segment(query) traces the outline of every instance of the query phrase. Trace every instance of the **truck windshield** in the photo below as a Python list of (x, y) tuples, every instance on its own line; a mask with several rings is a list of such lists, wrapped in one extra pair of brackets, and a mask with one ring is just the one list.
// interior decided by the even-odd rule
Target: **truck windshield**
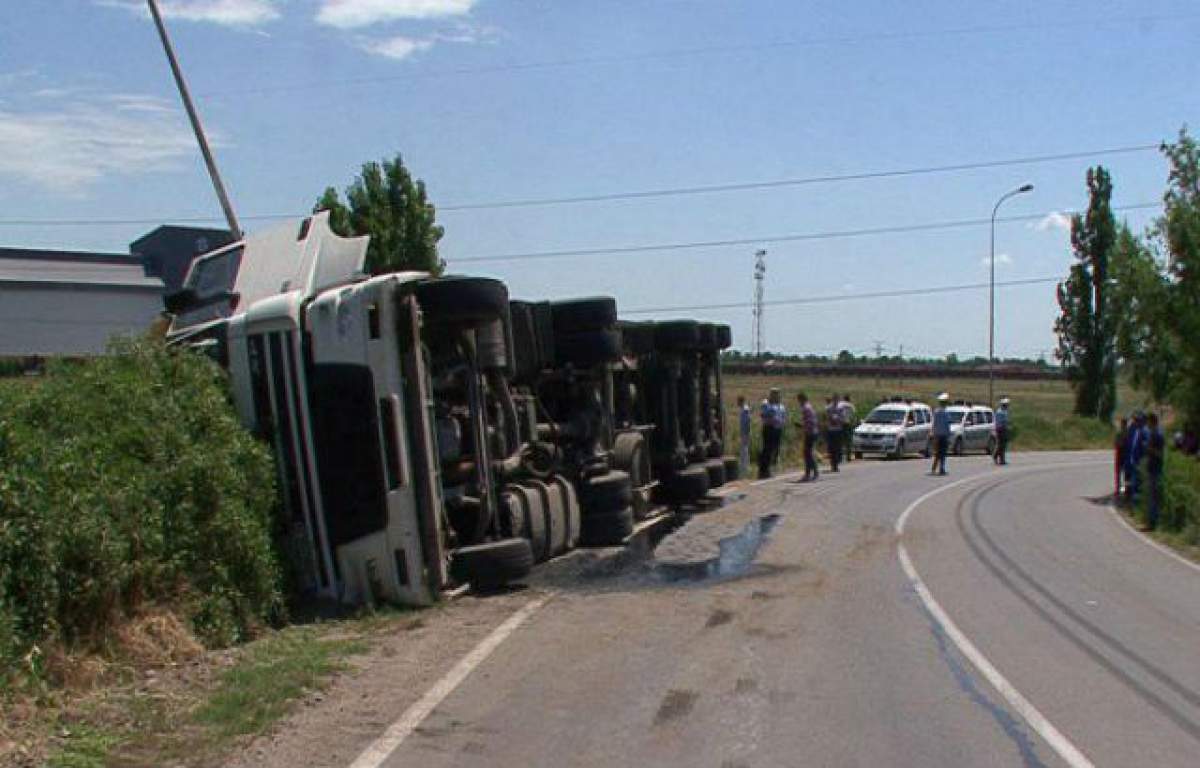
[(903, 409), (888, 408), (886, 409), (876, 409), (872, 411), (865, 420), (865, 424), (875, 424), (890, 425), (903, 423), (906, 413)]

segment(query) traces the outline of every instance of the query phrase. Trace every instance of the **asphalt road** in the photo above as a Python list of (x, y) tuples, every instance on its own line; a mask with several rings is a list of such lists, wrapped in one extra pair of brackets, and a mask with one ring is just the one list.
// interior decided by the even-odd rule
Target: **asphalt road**
[(753, 488), (745, 502), (782, 517), (750, 569), (739, 577), (669, 583), (640, 569), (561, 591), (478, 667), (383, 764), (387, 766), (884, 766), (1052, 766), (1069, 764), (1036, 727), (963, 655), (915, 589), (899, 562), (895, 522), (911, 503), (942, 487), (910, 512), (901, 540), (924, 586), (960, 632), (1067, 742), (1095, 765), (1200, 765), (1200, 573), (1140, 541), (1095, 499), (1109, 492), (1109, 459), (1097, 454), (1017, 455), (1009, 468), (993, 468), (986, 457), (952, 460), (950, 478), (928, 477), (925, 462), (859, 462), (814, 484), (777, 483)]

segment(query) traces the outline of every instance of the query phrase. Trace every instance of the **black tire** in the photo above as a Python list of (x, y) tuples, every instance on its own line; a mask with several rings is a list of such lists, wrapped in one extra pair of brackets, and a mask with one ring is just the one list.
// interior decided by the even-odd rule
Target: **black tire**
[(615, 299), (608, 297), (591, 297), (551, 302), (554, 332), (566, 334), (612, 328), (617, 323), (617, 308)]
[(701, 464), (692, 464), (673, 474), (663, 478), (660, 482), (661, 495), (666, 503), (690, 503), (703, 497), (709, 491), (709, 475), (706, 467)]
[(561, 365), (570, 364), (583, 369), (619, 360), (623, 354), (620, 331), (609, 329), (578, 332), (567, 334), (555, 332), (555, 352), (557, 361)]
[(649, 456), (645, 439), (641, 433), (635, 432), (625, 432), (617, 435), (613, 447), (613, 463), (616, 468), (629, 473), (631, 486), (636, 489), (650, 483), (651, 474), (649, 462)]
[(535, 559), (539, 562), (550, 559), (565, 551), (564, 545), (567, 535), (565, 514), (556, 514), (553, 508), (552, 497), (558, 494), (558, 490), (552, 491), (547, 483), (537, 480), (528, 480), (524, 483), (533, 489), (540, 495), (544, 517), (545, 542), (540, 554), (535, 544)]
[(508, 293), (504, 282), (490, 278), (457, 276), (450, 276), (427, 280), (417, 284), (415, 293), (427, 323), (438, 325), (473, 325), (504, 317), (508, 310)]
[(716, 335), (717, 349), (724, 350), (732, 346), (732, 334), (730, 325), (716, 325)]
[(855, 451), (854, 454), (854, 458), (859, 460), (863, 459), (864, 455), (862, 451)]
[(509, 538), (497, 541), (463, 547), (453, 551), (450, 570), (455, 579), (469, 584), (478, 591), (493, 591), (529, 574), (534, 564), (534, 557), (529, 541), (522, 538)]
[(725, 469), (726, 479), (727, 482), (739, 479), (740, 473), (740, 460), (736, 457), (725, 457), (723, 460)]
[(697, 349), (699, 342), (699, 322), (687, 320), (659, 322), (655, 326), (655, 342), (656, 348), (671, 351), (683, 351)]
[(540, 354), (542, 347), (539, 341), (532, 307), (528, 302), (514, 301), (510, 303), (510, 311), (513, 346), (513, 355), (515, 363), (514, 379), (518, 381), (531, 381), (548, 361), (543, 361)]
[(997, 448), (997, 439), (994, 435), (989, 437), (987, 445), (985, 449), (988, 456), (995, 456)]
[(724, 459), (709, 459), (703, 463), (708, 476), (708, 489), (710, 490), (718, 488), (724, 485), (726, 481), (725, 464)]
[(624, 322), (620, 324), (619, 328), (621, 332), (624, 351), (631, 356), (639, 357), (650, 354), (654, 351), (655, 328), (653, 323)]
[(524, 507), (524, 537), (530, 542), (532, 555), (536, 563), (548, 559), (550, 546), (547, 519), (547, 513), (542, 495), (538, 489), (527, 486), (521, 486), (522, 490), (527, 494), (525, 498), (527, 503)]
[(582, 521), (581, 542), (588, 546), (612, 546), (621, 544), (633, 533), (634, 521), (632, 507), (627, 507), (602, 514), (585, 515)]
[(698, 326), (698, 342), (701, 349), (709, 350), (717, 348), (717, 343), (716, 326), (710, 323), (700, 323)]
[(585, 528), (589, 516), (611, 514), (630, 506), (632, 502), (632, 488), (630, 475), (624, 471), (612, 470), (610, 472), (585, 479), (579, 484), (577, 491), (582, 510), (582, 515)]

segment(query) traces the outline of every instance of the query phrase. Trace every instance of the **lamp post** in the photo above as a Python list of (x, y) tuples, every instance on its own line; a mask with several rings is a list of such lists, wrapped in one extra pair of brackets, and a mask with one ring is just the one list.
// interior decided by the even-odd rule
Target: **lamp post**
[(1001, 196), (994, 206), (991, 218), (991, 229), (989, 299), (989, 407), (994, 407), (994, 367), (995, 359), (994, 348), (995, 326), (995, 223), (999, 208), (1004, 201), (1019, 194), (1027, 193), (1033, 191), (1033, 185), (1028, 183)]

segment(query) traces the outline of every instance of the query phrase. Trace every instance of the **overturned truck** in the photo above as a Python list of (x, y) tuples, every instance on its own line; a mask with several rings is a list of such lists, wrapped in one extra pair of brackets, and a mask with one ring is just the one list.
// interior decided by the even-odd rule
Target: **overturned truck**
[[(479, 277), (434, 277), (422, 272), (364, 275), (367, 238), (343, 239), (329, 229), (327, 214), (319, 214), (301, 224), (250, 237), (197, 259), (180, 294), (170, 297), (171, 341), (206, 349), (228, 368), (242, 422), (273, 446), (279, 468), (285, 540), (297, 583), (307, 591), (349, 603), (380, 601), (426, 604), (457, 584), (490, 589), (525, 576), (535, 563), (563, 554), (581, 544), (618, 545), (632, 532), (639, 491), (647, 498), (657, 483), (674, 490), (678, 477), (704, 473), (704, 487), (691, 486), (688, 492), (701, 497), (712, 484), (708, 469), (720, 454), (718, 347), (698, 342), (688, 349), (650, 353), (649, 368), (671, 361), (681, 373), (672, 380), (687, 414), (676, 417), (665, 401), (643, 409), (635, 423), (619, 417), (615, 385), (633, 365), (610, 298), (534, 303), (511, 301), (503, 282)], [(682, 463), (657, 461), (658, 434), (675, 441)], [(679, 490), (656, 493), (675, 503)]]

